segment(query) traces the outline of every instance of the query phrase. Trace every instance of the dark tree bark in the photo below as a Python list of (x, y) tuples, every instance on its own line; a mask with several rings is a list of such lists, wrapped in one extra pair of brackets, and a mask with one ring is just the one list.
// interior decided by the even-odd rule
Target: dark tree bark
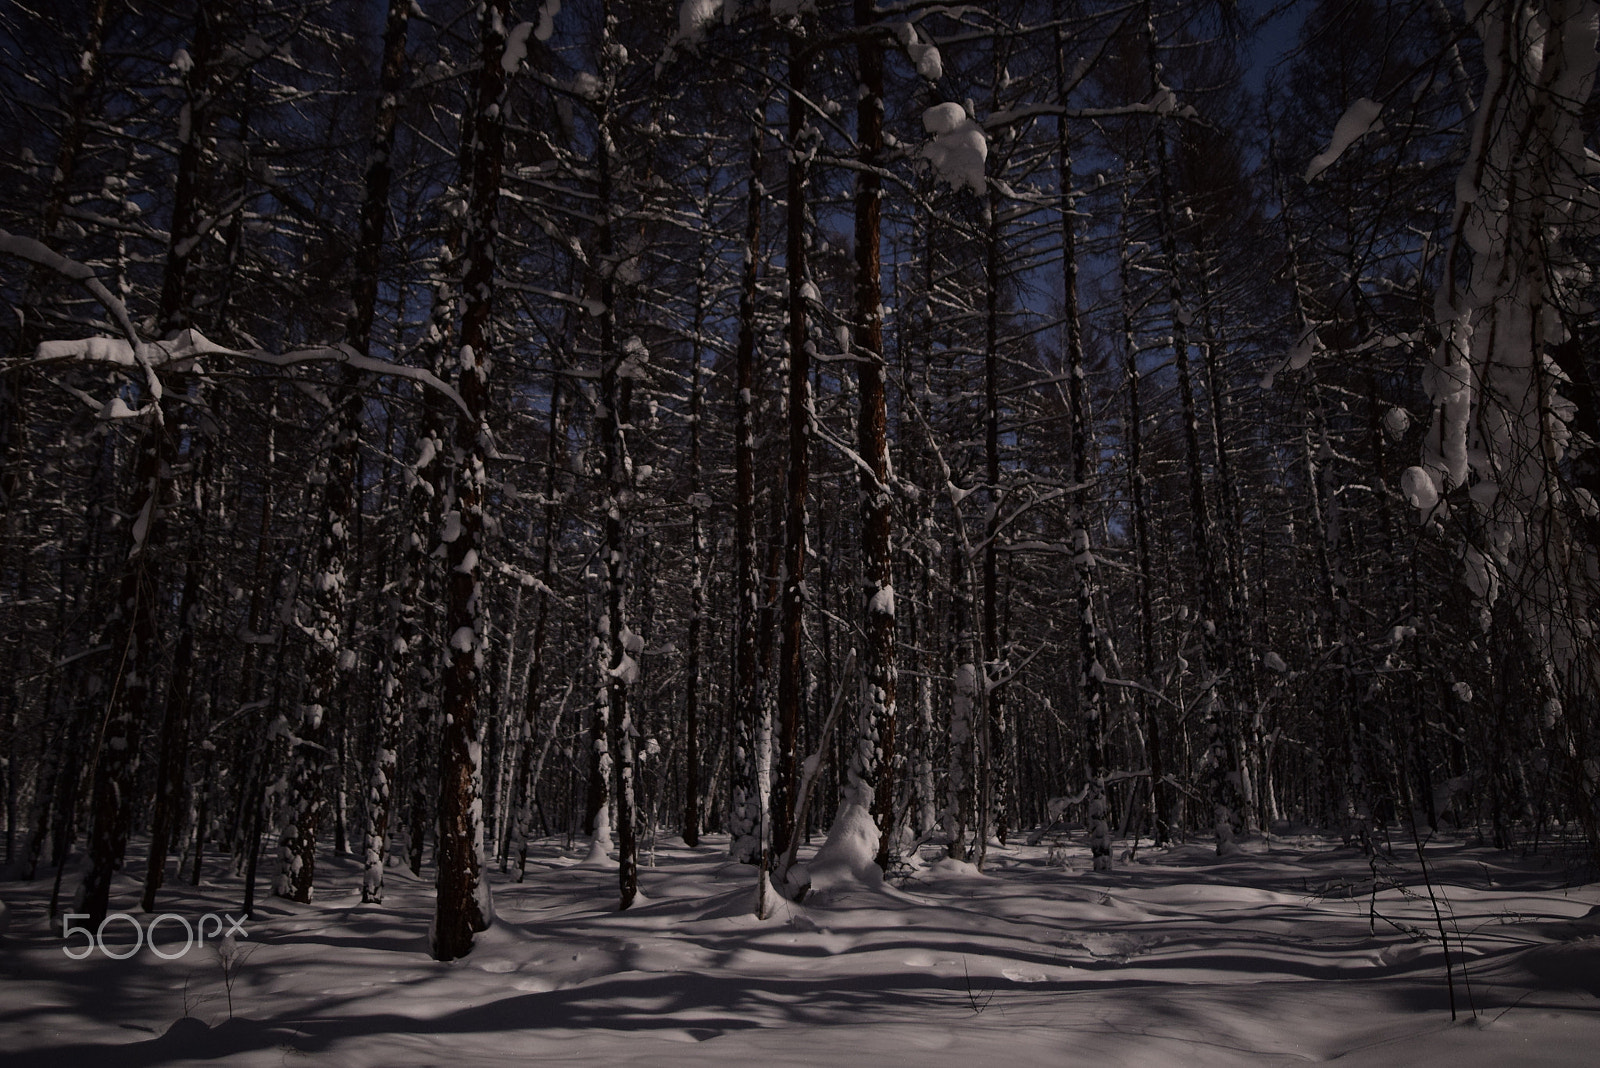
[[(168, 850), (176, 825), (189, 752), (190, 712), (195, 662), (195, 639), (203, 559), (204, 503), (196, 492), (196, 521), (189, 533), (189, 546), (178, 606), (179, 626), (161, 726), (155, 800), (141, 909), (147, 912), (154, 911), (156, 894), (164, 883)], [(209, 463), (191, 452), (189, 460), (201, 489), (205, 488)], [(205, 451), (204, 441), (197, 441), (195, 451)]]
[[(798, 735), (805, 689), (803, 630), (809, 527), (810, 442), (814, 415), (811, 393), (811, 353), (808, 335), (809, 302), (816, 298), (811, 280), (806, 224), (810, 155), (814, 149), (804, 101), (812, 59), (808, 44), (798, 35), (790, 38), (788, 114), (789, 160), (787, 175), (786, 267), (788, 274), (787, 339), (788, 371), (788, 458), (780, 600), (780, 645), (777, 691), (778, 744), (771, 802), (773, 831), (783, 842), (772, 839), (774, 855), (782, 855), (797, 829), (792, 827)], [(771, 734), (763, 723), (756, 731), (756, 766), (762, 767), (763, 740)]]
[[(369, 355), (376, 308), (393, 169), (391, 161), (406, 75), (406, 43), (411, 5), (408, 0), (391, 0), (387, 14), (379, 81), (379, 100), (369, 147), (359, 240), (356, 255), (355, 307), (347, 326), (347, 342), (358, 352)], [(375, 743), (367, 777), (366, 819), (362, 900), (371, 903), (382, 902), (393, 812), (395, 777), (401, 720), (397, 703), (380, 697)]]
[[(1182, 421), (1205, 673), (1205, 718), (1208, 772), (1218, 855), (1224, 855), (1238, 849), (1234, 841), (1235, 823), (1243, 815), (1244, 805), (1238, 786), (1240, 747), (1229, 667), (1232, 660), (1223, 592), (1223, 579), (1218, 560), (1215, 518), (1206, 495), (1197, 410), (1190, 365), (1189, 323), (1192, 319), (1185, 302), (1178, 244), (1178, 211), (1164, 127), (1158, 128), (1155, 145), (1161, 256), (1168, 287), (1168, 303)], [(1145, 6), (1147, 64), (1152, 96), (1161, 91), (1156, 34), (1148, 2)]]
[[(1142, 384), (1134, 324), (1134, 312), (1130, 264), (1131, 253), (1125, 227), (1128, 214), (1128, 195), (1125, 183), (1122, 208), (1123, 227), (1119, 265), (1125, 384), (1129, 405), (1127, 431), (1129, 484), (1134, 536), (1135, 576), (1141, 670), (1148, 680), (1155, 667), (1154, 571), (1148, 484), (1143, 456), (1144, 422)], [(1151, 777), (1152, 837), (1158, 847), (1167, 844), (1171, 836), (1171, 803), (1166, 775), (1160, 709), (1141, 691), (1136, 691), (1135, 700), (1144, 729)]]
[[(1112, 848), (1105, 780), (1107, 772), (1106, 704), (1094, 603), (1097, 592), (1086, 503), (1090, 490), (1092, 448), (1082, 329), (1078, 304), (1078, 263), (1072, 187), (1073, 173), (1068, 121), (1064, 113), (1057, 118), (1058, 191), (1062, 249), (1063, 298), (1073, 490), (1069, 512), (1078, 621), (1077, 632), (1079, 661), (1078, 694), (1079, 711), (1087, 727), (1088, 785), (1087, 811), (1094, 871), (1106, 871), (1112, 868)], [(1054, 48), (1057, 102), (1064, 110), (1067, 104), (1067, 89), (1059, 28)]]
[(475, 97), (473, 135), (475, 145), (464, 240), (463, 288), (465, 304), (461, 328), (457, 388), (466, 409), (456, 420), (453, 461), (455, 469), (453, 506), (446, 514), (447, 605), (446, 609), (447, 659), (443, 690), (444, 721), (440, 765), (437, 897), (431, 948), (435, 959), (448, 961), (468, 954), (475, 934), (492, 924), (493, 908), (484, 870), (482, 806), (482, 729), (479, 719), (479, 694), (487, 647), (487, 623), (483, 605), (484, 503), (489, 445), (488, 382), (496, 256), (497, 212), (503, 165), (507, 73), (502, 62), (506, 52), (509, 0), (487, 0), (480, 15), (480, 65)]
[(639, 339), (631, 336), (624, 344), (617, 337), (617, 244), (615, 235), (617, 160), (614, 135), (616, 79), (611, 45), (617, 22), (607, 8), (603, 73), (605, 81), (599, 118), (598, 197), (602, 213), (600, 227), (601, 372), (596, 431), (603, 452), (604, 522), (600, 711), (606, 725), (612, 763), (620, 911), (630, 907), (637, 895), (637, 812), (635, 751), (630, 688), (638, 679), (644, 642), (628, 626), (626, 615), (629, 576), (628, 510), (633, 500), (634, 470), (626, 435), (631, 426), (631, 391), (648, 355)]
[(862, 533), (862, 587), (865, 648), (860, 716), (845, 792), (845, 802), (863, 805), (873, 816), (880, 830), (876, 862), (887, 871), (893, 854), (895, 781), (893, 771), (897, 690), (895, 589), (893, 579), (893, 492), (888, 437), (881, 270), (882, 177), (879, 171), (884, 142), (884, 46), (882, 33), (874, 32), (875, 6), (872, 0), (854, 0), (859, 81), (857, 132), (859, 160), (855, 193), (855, 291), (852, 347), (857, 373), (859, 403), (858, 444), (866, 468), (859, 472)]

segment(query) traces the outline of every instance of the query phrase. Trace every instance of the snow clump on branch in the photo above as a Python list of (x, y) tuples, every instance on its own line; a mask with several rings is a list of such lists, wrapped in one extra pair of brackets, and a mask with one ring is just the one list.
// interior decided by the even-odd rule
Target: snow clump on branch
[(1309, 183), (1334, 164), (1351, 144), (1367, 134), (1383, 128), (1380, 116), (1382, 104), (1367, 98), (1362, 98), (1352, 103), (1338, 121), (1327, 149), (1313, 158), (1308, 165), (1304, 180)]
[(931, 162), (940, 177), (957, 189), (967, 187), (980, 195), (985, 192), (985, 166), (988, 150), (987, 141), (982, 127), (968, 115), (962, 105), (955, 103), (943, 103), (925, 110), (922, 117), (924, 128), (934, 139), (923, 147), (920, 154)]

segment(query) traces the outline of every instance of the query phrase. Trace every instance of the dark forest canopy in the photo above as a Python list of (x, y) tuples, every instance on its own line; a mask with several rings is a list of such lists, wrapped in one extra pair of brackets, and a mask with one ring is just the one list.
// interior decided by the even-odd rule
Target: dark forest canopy
[[(438, 873), (434, 955), (460, 957), (492, 918), (485, 869), (522, 870), (530, 838), (588, 836), (596, 859), (615, 854), (627, 908), (641, 842), (720, 833), (778, 895), (889, 870), (922, 844), (981, 865), (990, 841), (1080, 820), (1103, 870), (1126, 839), (1214, 836), (1219, 852), (1286, 819), (1333, 828), (1361, 847), (1386, 824), (1475, 826), (1503, 847), (1569, 827), (1599, 849), (1600, 333), (1596, 327), (1595, 4), (1578, 0), (1343, 0), (1258, 10), (1222, 2), (943, 3), (305, 0), (18, 1), (0, 12), (0, 441), (0, 722), (7, 862), (20, 877), (83, 856), (77, 911), (104, 916), (130, 834), (150, 836), (144, 905), (209, 852), (232, 852), (249, 909), (258, 882), (309, 901), (320, 850), (365, 856), (365, 899), (379, 902), (391, 863)], [(1295, 34), (1269, 70), (1260, 39)], [(809, 865), (795, 848), (829, 835)]]

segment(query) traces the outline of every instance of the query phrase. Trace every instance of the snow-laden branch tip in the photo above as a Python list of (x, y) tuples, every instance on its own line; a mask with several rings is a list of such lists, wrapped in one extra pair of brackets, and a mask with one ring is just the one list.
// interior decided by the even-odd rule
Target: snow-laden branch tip
[(10, 233), (0, 228), (0, 255), (9, 255), (48, 269), (83, 285), (107, 311), (123, 333), (135, 362), (141, 365), (145, 373), (146, 385), (153, 400), (159, 400), (162, 394), (161, 384), (153, 369), (141, 356), (139, 337), (124, 303), (103, 285), (89, 266), (59, 254), (38, 241)]
[[(133, 344), (118, 338), (96, 337), (42, 342), (37, 351), (35, 363), (89, 362), (108, 363), (120, 366), (188, 371), (207, 356), (229, 357), (280, 367), (317, 362), (337, 362), (363, 372), (409, 379), (440, 392), (468, 416), (472, 414), (457, 391), (430, 371), (364, 355), (346, 344), (313, 347), (281, 353), (235, 349), (216, 344), (191, 327), (168, 340)], [(110, 412), (109, 417), (141, 414), (131, 410), (124, 412)], [(152, 395), (159, 397), (159, 388)]]
[(501, 68), (508, 75), (515, 74), (527, 56), (529, 36), (541, 43), (548, 42), (553, 33), (554, 19), (561, 11), (561, 0), (546, 0), (539, 10), (537, 23), (523, 22), (516, 25), (508, 32), (504, 50), (501, 57)]
[(16, 257), (46, 268), (83, 285), (106, 309), (130, 341), (136, 341), (138, 336), (123, 302), (107, 290), (89, 266), (59, 254), (33, 239), (11, 234), (0, 228), (0, 254)]
[(1307, 321), (1303, 326), (1302, 332), (1296, 343), (1277, 366), (1265, 374), (1260, 383), (1261, 388), (1270, 390), (1274, 388), (1276, 377), (1285, 371), (1298, 371), (1303, 369), (1318, 352), (1323, 351), (1324, 347), (1317, 333), (1319, 324)]
[[(152, 402), (161, 399), (163, 391), (156, 369), (162, 367), (185, 371), (203, 356), (227, 356), (281, 367), (310, 362), (338, 362), (368, 373), (407, 378), (439, 391), (466, 414), (472, 415), (458, 392), (431, 372), (364, 355), (348, 345), (322, 346), (279, 354), (258, 350), (239, 350), (217, 345), (192, 328), (185, 330), (169, 340), (142, 342), (123, 303), (100, 282), (91, 267), (55, 252), (41, 243), (0, 229), (0, 253), (36, 264), (83, 285), (103, 305), (123, 332), (124, 338), (97, 337), (43, 342), (34, 357), (37, 363), (84, 362), (109, 363), (143, 370)], [(109, 418), (143, 415), (149, 408), (134, 410), (123, 404), (120, 410), (109, 404), (104, 414)]]
[(1309, 183), (1334, 164), (1352, 143), (1366, 135), (1382, 128), (1380, 116), (1382, 105), (1368, 98), (1361, 98), (1351, 104), (1338, 121), (1327, 149), (1311, 160), (1305, 173), (1304, 180)]

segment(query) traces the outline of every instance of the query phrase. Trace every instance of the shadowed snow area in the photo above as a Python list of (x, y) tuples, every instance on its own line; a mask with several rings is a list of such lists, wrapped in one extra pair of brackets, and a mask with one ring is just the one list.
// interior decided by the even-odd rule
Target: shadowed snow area
[[(1205, 844), (1141, 852), (1109, 873), (1091, 873), (1087, 848), (992, 847), (986, 874), (933, 856), (876, 887), (835, 885), (762, 921), (751, 915), (753, 869), (727, 862), (716, 838), (694, 851), (666, 839), (640, 875), (643, 902), (617, 913), (615, 876), (547, 846), (519, 885), (494, 872), (498, 921), (465, 960), (437, 964), (426, 953), (432, 886), (394, 869), (384, 905), (359, 904), (360, 865), (345, 857), (319, 865), (318, 903), (304, 907), (268, 897), (246, 929), (229, 992), (212, 946), (166, 962), (143, 947), (125, 960), (69, 959), (45, 919), (51, 879), (0, 885), (0, 1060), (12, 1065), (354, 1065), (507, 1064), (796, 1065), (865, 1063), (973, 1066), (977, 1057), (1012, 1065), (1269, 1065), (1331, 1060), (1358, 1065), (1589, 1065), (1600, 1048), (1600, 885), (1575, 885), (1575, 869), (1548, 855), (1518, 856), (1449, 840), (1428, 846), (1431, 897), (1410, 842), (1370, 861), (1359, 852), (1310, 835), (1249, 842), (1243, 855), (1219, 862)], [(217, 868), (217, 882), (170, 887), (159, 909), (185, 917), (238, 911), (239, 885)], [(1435, 902), (1448, 940), (1459, 1020), (1452, 1024)], [(135, 883), (123, 878), (111, 906), (137, 915)], [(131, 948), (132, 928), (123, 921), (106, 929), (114, 953)], [(161, 924), (162, 951), (182, 948), (182, 926)]]

